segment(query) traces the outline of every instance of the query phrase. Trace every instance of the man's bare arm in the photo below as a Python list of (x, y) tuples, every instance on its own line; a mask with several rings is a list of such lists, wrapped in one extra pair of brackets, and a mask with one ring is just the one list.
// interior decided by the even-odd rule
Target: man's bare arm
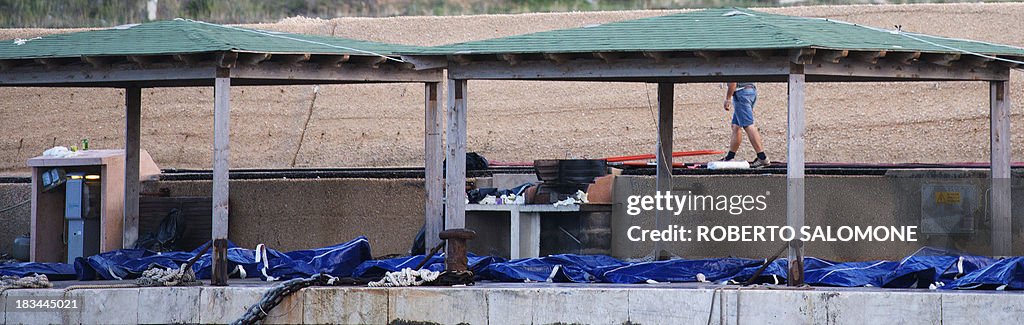
[(737, 83), (733, 82), (730, 82), (726, 84), (728, 85), (727, 90), (726, 97), (725, 101), (723, 105), (725, 110), (728, 111), (731, 109), (732, 99), (733, 94), (735, 91), (737, 87)]

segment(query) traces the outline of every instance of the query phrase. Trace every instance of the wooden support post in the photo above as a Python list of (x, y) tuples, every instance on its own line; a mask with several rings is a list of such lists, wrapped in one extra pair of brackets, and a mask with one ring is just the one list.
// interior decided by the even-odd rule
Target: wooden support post
[(439, 98), (440, 92), (439, 83), (435, 82), (425, 83), (425, 130), (424, 139), (425, 161), (425, 187), (426, 191), (425, 214), (425, 248), (435, 247), (440, 241), (438, 235), (444, 228), (444, 187), (442, 169), (444, 156), (442, 118)]
[[(798, 235), (800, 229), (804, 224), (804, 183), (805, 113), (804, 109), (805, 79), (803, 65), (793, 64), (789, 75), (788, 86), (788, 125), (787, 148), (787, 226), (792, 228)], [(789, 252), (788, 257), (789, 269), (788, 286), (801, 286), (804, 282), (803, 243), (798, 237), (789, 242)]]
[(991, 166), (991, 194), (992, 244), (994, 256), (1010, 256), (1012, 252), (1011, 185), (1010, 187), (1011, 175), (1010, 165), (1011, 153), (1010, 115), (1011, 98), (1009, 92), (1009, 81), (991, 81), (990, 86), (990, 92)]
[[(673, 138), (674, 83), (658, 83), (657, 99), (658, 101), (658, 133), (656, 153), (657, 166), (656, 169), (656, 191), (663, 195), (672, 190), (672, 160)], [(664, 229), (668, 217), (672, 215), (669, 211), (655, 210), (655, 229)], [(660, 257), (662, 248), (661, 241), (656, 241), (655, 244), (653, 257), (656, 259)]]
[[(228, 238), (229, 212), (229, 168), (230, 152), (229, 148), (230, 122), (230, 88), (231, 80), (227, 69), (219, 69), (215, 79), (214, 94), (214, 151), (213, 172), (212, 237), (215, 241)], [(226, 254), (218, 254), (219, 246), (215, 246), (214, 256), (219, 258), (213, 258), (213, 267), (216, 271), (219, 265), (226, 269)], [(213, 285), (227, 285), (227, 278), (217, 278), (222, 274), (214, 271), (212, 281)]]
[(141, 111), (141, 88), (137, 87), (125, 88), (126, 116), (124, 182), (123, 226), (122, 243), (122, 248), (133, 248), (138, 237), (139, 214), (140, 172), (140, 133)]
[(465, 164), (467, 133), (467, 107), (466, 103), (467, 87), (467, 81), (463, 79), (448, 79), (448, 100), (446, 140), (447, 144), (446, 154), (445, 197), (445, 229), (457, 229), (465, 227), (466, 173)]

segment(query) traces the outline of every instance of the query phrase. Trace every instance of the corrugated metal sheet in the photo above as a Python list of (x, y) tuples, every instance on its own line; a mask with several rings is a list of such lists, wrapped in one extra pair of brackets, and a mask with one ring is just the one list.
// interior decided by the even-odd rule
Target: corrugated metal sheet
[(116, 55), (158, 55), (200, 53), (220, 51), (230, 51), (268, 53), (297, 53), (351, 55), (394, 55), (400, 52), (415, 51), (418, 47), (356, 40), (336, 37), (307, 35), (249, 29), (182, 19), (176, 19), (133, 25), (122, 26), (109, 29), (45, 36), (33, 39), (0, 41), (0, 59), (26, 59)]
[(493, 54), (664, 51), (737, 50), (812, 48), (858, 50), (915, 51), (934, 53), (960, 53), (945, 46), (978, 53), (1002, 55), (1024, 56), (1024, 49), (1005, 45), (914, 34), (901, 34), (876, 28), (827, 19), (779, 15), (738, 8), (725, 9), (712, 9), (569, 29), (543, 32), (425, 48), (409, 54), (451, 55), (458, 54)]

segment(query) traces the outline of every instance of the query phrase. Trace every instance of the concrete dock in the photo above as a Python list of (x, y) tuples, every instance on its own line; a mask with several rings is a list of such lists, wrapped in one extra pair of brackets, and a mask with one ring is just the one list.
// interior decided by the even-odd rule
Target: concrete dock
[[(1024, 314), (1024, 293), (999, 291), (944, 291), (866, 288), (830, 288), (788, 289), (784, 287), (742, 288), (696, 283), (640, 285), (516, 283), (480, 283), (469, 287), (369, 288), (361, 287), (310, 287), (292, 295), (268, 313), (266, 323), (400, 324), (699, 324), (996, 324), (1019, 322)], [(6, 324), (37, 324), (228, 323), (242, 315), (248, 306), (258, 301), (270, 284), (236, 280), (228, 287), (122, 288), (85, 289), (16, 289), (3, 292), (6, 307), (2, 318)], [(82, 297), (81, 308), (76, 310), (23, 312), (13, 310), (12, 299)]]

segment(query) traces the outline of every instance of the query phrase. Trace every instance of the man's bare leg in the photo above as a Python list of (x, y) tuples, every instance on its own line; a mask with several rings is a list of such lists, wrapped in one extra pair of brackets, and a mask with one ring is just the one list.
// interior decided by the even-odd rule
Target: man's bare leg
[[(758, 129), (755, 125), (750, 125), (743, 128), (746, 132), (750, 140), (750, 142), (755, 152), (759, 153), (764, 151), (762, 140), (761, 136)], [(737, 141), (735, 148), (738, 148), (739, 145)], [(734, 125), (734, 128), (738, 127)]]
[[(741, 144), (743, 135), (742, 129), (739, 125), (731, 124), (732, 131), (731, 135), (730, 150), (732, 152), (738, 152), (739, 148)], [(760, 139), (757, 140), (760, 141)]]

